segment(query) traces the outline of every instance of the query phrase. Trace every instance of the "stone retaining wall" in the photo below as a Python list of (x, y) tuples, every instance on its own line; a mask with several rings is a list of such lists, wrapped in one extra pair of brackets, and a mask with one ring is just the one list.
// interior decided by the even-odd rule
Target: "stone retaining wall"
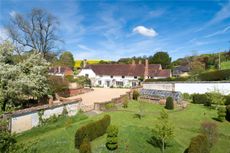
[(110, 101), (105, 102), (101, 103), (94, 103), (94, 109), (98, 111), (102, 111), (106, 109), (105, 106), (110, 103), (118, 104), (122, 104), (125, 100), (129, 100), (132, 99), (132, 92), (127, 92), (126, 94), (119, 96), (121, 97), (115, 98), (114, 98)]

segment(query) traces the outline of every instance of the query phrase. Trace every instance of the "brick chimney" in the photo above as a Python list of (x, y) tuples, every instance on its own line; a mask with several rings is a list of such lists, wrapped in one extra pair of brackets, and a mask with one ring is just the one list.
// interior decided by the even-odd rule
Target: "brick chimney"
[(143, 61), (139, 60), (138, 64), (142, 64), (142, 62)]
[(83, 62), (83, 68), (85, 68), (87, 64), (87, 59), (84, 59)]
[(136, 60), (132, 59), (132, 65), (135, 65), (135, 61)]
[(144, 79), (148, 79), (148, 70), (149, 66), (148, 59), (145, 59), (145, 66), (144, 75)]

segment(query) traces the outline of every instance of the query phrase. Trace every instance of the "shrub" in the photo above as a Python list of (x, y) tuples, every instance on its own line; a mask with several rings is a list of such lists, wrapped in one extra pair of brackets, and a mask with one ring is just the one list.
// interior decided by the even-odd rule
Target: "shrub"
[(230, 105), (230, 95), (226, 95), (228, 96), (225, 96), (225, 105)]
[(116, 150), (118, 147), (118, 137), (117, 139), (118, 135), (118, 127), (113, 125), (112, 125), (108, 127), (107, 132), (106, 146), (108, 150)]
[(207, 106), (211, 105), (211, 103), (207, 95), (208, 94), (192, 94), (192, 103), (197, 104), (205, 104), (203, 105)]
[(224, 107), (219, 107), (218, 110), (217, 115), (218, 113), (218, 120), (222, 122), (225, 120), (226, 112), (226, 108)]
[(168, 109), (173, 110), (171, 109), (175, 109), (174, 108), (173, 98), (171, 97), (167, 97), (166, 102), (165, 108)]
[(134, 90), (133, 93), (133, 98), (134, 100), (138, 100), (138, 98), (140, 95), (138, 91), (136, 90)]
[(190, 100), (191, 98), (191, 97), (188, 93), (184, 93), (182, 94), (183, 100)]
[(229, 105), (227, 106), (226, 107), (226, 117), (225, 117), (227, 121), (230, 121), (230, 105)]
[(125, 99), (122, 106), (124, 108), (128, 108), (128, 102), (129, 104), (128, 98), (125, 98)]
[(115, 104), (112, 102), (105, 104), (105, 109), (107, 110), (111, 110), (116, 108)]
[(230, 69), (225, 69), (227, 70), (222, 70), (207, 72), (201, 74), (197, 77), (202, 81), (214, 81), (229, 80), (230, 78)]
[(85, 138), (84, 139), (80, 146), (79, 151), (81, 153), (91, 153), (92, 151), (91, 152), (91, 147), (89, 139), (87, 137)]
[(210, 152), (208, 144), (207, 137), (205, 135), (201, 134), (199, 134), (199, 135), (191, 139), (191, 142), (189, 147), (188, 150), (189, 153), (208, 153)]
[(76, 131), (75, 138), (75, 147), (79, 149), (80, 146), (83, 141), (84, 138), (87, 137), (88, 137), (90, 141), (93, 140), (98, 137), (101, 136), (106, 133), (107, 128), (110, 124), (110, 120), (111, 120), (109, 115), (105, 115), (103, 118), (97, 121), (89, 123), (81, 127)]
[(209, 147), (210, 148), (216, 143), (218, 139), (218, 135), (217, 124), (213, 122), (211, 122), (206, 121), (205, 123), (204, 121), (201, 125), (201, 133), (207, 137), (207, 139)]

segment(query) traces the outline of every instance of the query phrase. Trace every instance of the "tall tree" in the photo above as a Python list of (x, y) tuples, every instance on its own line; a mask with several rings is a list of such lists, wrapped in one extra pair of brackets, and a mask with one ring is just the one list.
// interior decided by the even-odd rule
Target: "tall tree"
[(13, 14), (10, 21), (11, 21), (7, 27), (6, 25), (6, 28), (8, 32), (10, 37), (13, 41), (17, 49), (16, 51), (20, 54), (22, 53), (21, 52), (25, 51), (25, 46), (28, 50), (32, 50), (37, 53), (41, 53), (45, 58), (47, 57), (49, 52), (53, 49), (56, 48), (56, 44), (58, 40), (58, 39), (55, 33), (58, 23), (57, 18), (52, 15), (46, 11), (42, 9), (32, 9), (31, 13), (27, 15), (23, 15), (18, 13)]
[(158, 123), (156, 125), (156, 133), (158, 137), (158, 138), (161, 142), (162, 143), (161, 150), (162, 148), (162, 153), (164, 153), (165, 147), (166, 142), (174, 137), (174, 129), (170, 122), (169, 123), (169, 118), (167, 112), (164, 110), (162, 110), (160, 114), (160, 117), (158, 119)]
[(36, 99), (38, 99), (42, 97), (47, 94), (48, 90), (47, 78), (47, 74), (49, 63), (39, 54), (32, 54), (28, 56), (29, 57), (25, 59), (21, 62), (17, 63), (9, 62), (13, 55), (13, 49), (14, 47), (7, 42), (0, 44), (0, 83), (0, 93), (2, 101), (1, 106), (2, 110), (5, 111), (8, 105), (9, 106), (14, 106), (17, 102), (21, 102), (25, 100), (27, 100), (31, 98)]
[(59, 62), (59, 63), (61, 66), (65, 66), (69, 67), (73, 69), (75, 64), (74, 58), (71, 52), (65, 51), (67, 52), (63, 52), (60, 57)]
[(169, 68), (171, 63), (171, 58), (167, 52), (161, 52), (163, 51), (159, 52), (158, 52), (154, 54), (155, 55), (149, 57), (149, 63), (152, 64), (161, 64), (162, 66), (162, 68)]

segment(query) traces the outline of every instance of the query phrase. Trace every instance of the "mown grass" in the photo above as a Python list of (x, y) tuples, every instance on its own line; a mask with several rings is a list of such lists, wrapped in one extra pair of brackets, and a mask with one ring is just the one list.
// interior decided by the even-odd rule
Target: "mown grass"
[(230, 61), (224, 61), (226, 62), (222, 62), (221, 65), (221, 69), (230, 69)]
[[(135, 101), (131, 101), (127, 109), (122, 108), (117, 111), (105, 112), (111, 116), (112, 124), (119, 126), (119, 148), (113, 152), (120, 153), (159, 153), (161, 152), (159, 148), (154, 146), (148, 142), (150, 139), (152, 130), (155, 126), (160, 112), (164, 107), (156, 104), (143, 103), (145, 115), (142, 119), (135, 118), (133, 115), (139, 111), (139, 103)], [(212, 149), (212, 153), (225, 153), (230, 152), (230, 123), (226, 121), (221, 123), (211, 119), (217, 116), (216, 110), (209, 109), (201, 105), (190, 104), (185, 110), (178, 110), (168, 111), (171, 122), (174, 124), (175, 130), (175, 137), (168, 148), (166, 148), (166, 153), (179, 153), (183, 152), (190, 142), (190, 139), (199, 133), (200, 124), (204, 121), (212, 121), (218, 123), (219, 136), (219, 140), (216, 145)], [(93, 117), (87, 117), (82, 114), (76, 116), (71, 119), (67, 118), (61, 118), (58, 122), (44, 126), (45, 127), (36, 128), (17, 136), (18, 143), (34, 143), (33, 145), (37, 150), (37, 152), (46, 153), (54, 152), (57, 153), (76, 153), (79, 151), (74, 148), (74, 136), (77, 128), (93, 120), (96, 120), (102, 117), (105, 113)], [(106, 139), (106, 135), (98, 138), (91, 142), (93, 152), (96, 153), (109, 153), (108, 152), (105, 146)]]

